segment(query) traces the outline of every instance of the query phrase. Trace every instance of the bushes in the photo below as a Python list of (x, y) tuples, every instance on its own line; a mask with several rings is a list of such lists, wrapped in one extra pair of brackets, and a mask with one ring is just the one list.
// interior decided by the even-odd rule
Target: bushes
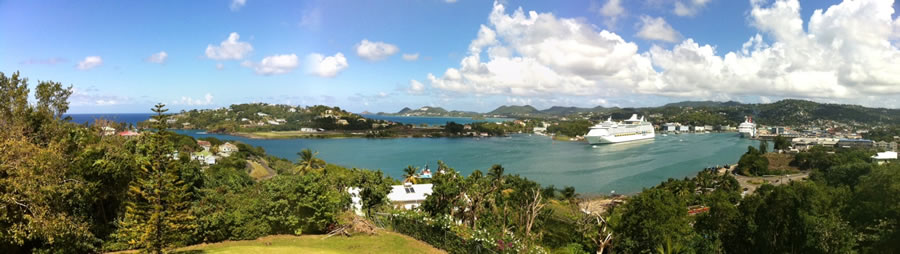
[(456, 225), (449, 216), (432, 219), (421, 213), (406, 212), (392, 214), (391, 216), (382, 218), (382, 224), (386, 225), (398, 232), (425, 242), (450, 253), (463, 253), (467, 254), (484, 253), (542, 253), (544, 249), (534, 248), (530, 249), (510, 234), (491, 233), (483, 230), (474, 231)]

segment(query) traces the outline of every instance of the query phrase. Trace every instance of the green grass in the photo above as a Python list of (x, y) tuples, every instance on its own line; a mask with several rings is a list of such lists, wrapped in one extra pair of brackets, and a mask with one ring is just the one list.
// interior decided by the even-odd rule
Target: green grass
[(425, 243), (416, 240), (410, 237), (392, 232), (380, 231), (375, 235), (359, 235), (351, 237), (334, 236), (326, 239), (324, 235), (309, 235), (299, 236), (281, 235), (264, 237), (256, 240), (240, 241), (228, 241), (219, 243), (195, 245), (178, 249), (176, 253), (219, 253), (223, 254), (234, 253), (251, 253), (269, 254), (292, 253), (312, 253), (331, 254), (354, 253), (394, 253), (401, 254), (424, 253), (446, 253)]

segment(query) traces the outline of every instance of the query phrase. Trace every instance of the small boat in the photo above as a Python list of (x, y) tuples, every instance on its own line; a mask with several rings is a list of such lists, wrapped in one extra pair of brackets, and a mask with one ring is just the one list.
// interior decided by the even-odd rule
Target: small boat
[(662, 134), (662, 136), (669, 136), (666, 134)]

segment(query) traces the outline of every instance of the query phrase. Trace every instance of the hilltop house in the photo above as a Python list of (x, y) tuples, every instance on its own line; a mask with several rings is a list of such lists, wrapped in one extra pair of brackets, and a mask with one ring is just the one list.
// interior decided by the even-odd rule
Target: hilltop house
[(138, 136), (141, 134), (139, 133), (128, 130), (121, 132), (118, 133), (119, 136), (128, 137)]
[(200, 161), (201, 164), (208, 165), (212, 165), (216, 163), (217, 157), (207, 150), (203, 150), (205, 151), (197, 152), (191, 154), (191, 159), (195, 160)]
[(393, 205), (397, 208), (409, 210), (414, 209), (421, 205), (425, 200), (427, 196), (432, 194), (432, 184), (417, 184), (405, 183), (402, 185), (395, 185), (391, 186), (391, 191), (387, 196)]
[(217, 147), (218, 148), (219, 154), (224, 157), (227, 157), (231, 155), (231, 153), (239, 151), (238, 147), (236, 145), (229, 143), (231, 142), (227, 142)]
[(335, 123), (339, 125), (349, 125), (349, 122), (347, 120), (343, 119), (337, 119)]
[(209, 151), (211, 147), (211, 143), (209, 141), (199, 140), (198, 139), (197, 144), (205, 150), (203, 151)]

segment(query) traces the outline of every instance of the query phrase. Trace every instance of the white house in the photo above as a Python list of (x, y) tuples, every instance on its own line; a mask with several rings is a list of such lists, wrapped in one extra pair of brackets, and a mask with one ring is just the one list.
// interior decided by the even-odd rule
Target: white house
[(314, 128), (304, 127), (303, 127), (299, 130), (302, 132), (318, 132), (318, 130)]
[(113, 128), (108, 126), (104, 126), (100, 129), (102, 129), (103, 136), (108, 136), (115, 135), (115, 131), (117, 131)]
[(229, 143), (231, 142), (227, 142), (223, 144), (219, 146), (218, 145), (219, 154), (223, 156), (224, 157), (229, 157), (231, 153), (239, 151), (238, 147), (236, 145)]
[(432, 194), (432, 184), (417, 184), (405, 183), (402, 185), (393, 185), (391, 191), (387, 196), (387, 197), (395, 207), (408, 210), (417, 208), (419, 206), (424, 202), (427, 196)]
[(886, 163), (890, 163), (890, 161), (899, 159), (898, 158), (898, 153), (896, 152), (890, 151), (892, 152), (880, 152), (873, 156), (872, 157), (876, 162), (876, 163), (880, 165)]
[(268, 114), (261, 112), (257, 112), (257, 115), (263, 117), (268, 116)]
[(665, 123), (663, 127), (663, 131), (672, 132), (676, 131), (677, 129), (677, 124), (675, 123)]
[(705, 127), (706, 126), (694, 126), (694, 131), (697, 132), (702, 132), (706, 130)]

